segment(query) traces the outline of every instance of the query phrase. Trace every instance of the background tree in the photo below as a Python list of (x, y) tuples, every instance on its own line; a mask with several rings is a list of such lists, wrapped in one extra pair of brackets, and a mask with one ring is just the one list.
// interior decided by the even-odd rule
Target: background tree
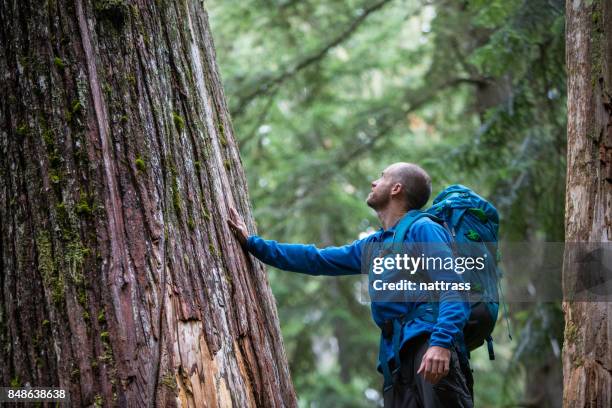
[(74, 406), (154, 406), (209, 404), (213, 406), (295, 406), (295, 398), (279, 332), (275, 306), (263, 269), (246, 259), (224, 223), (230, 206), (238, 207), (253, 229), (245, 181), (219, 77), (206, 14), (199, 1), (132, 2), (120, 0), (19, 2), (0, 2), (0, 133), (0, 383), (7, 385), (59, 386), (68, 389)]
[[(513, 241), (564, 241), (564, 227), (566, 102), (565, 97), (564, 2), (544, 0), (348, 0), (331, 2), (322, 0), (213, 0), (209, 4), (220, 64), (259, 227), (263, 237), (283, 241), (341, 245), (380, 228), (375, 216), (364, 204), (372, 178), (393, 161), (416, 161), (433, 175), (435, 193), (448, 184), (462, 182), (491, 199), (500, 210), (502, 239)], [(359, 407), (380, 404), (381, 377), (375, 370), (378, 333), (354, 277), (331, 279), (271, 271), (271, 283), (276, 297), (293, 378), (301, 403), (308, 405)], [(497, 360), (489, 363), (485, 349), (472, 354), (472, 363), (475, 369), (477, 406), (560, 406), (562, 385), (560, 354), (563, 331), (561, 303), (534, 303), (509, 304), (515, 341), (510, 342), (502, 319), (495, 330)]]
[[(611, 210), (612, 196), (612, 66), (612, 2), (605, 0), (567, 2), (568, 127), (566, 216), (566, 243), (581, 242), (608, 243), (612, 234)], [(564, 380), (564, 407), (587, 407), (608, 406), (612, 405), (612, 359), (610, 319), (612, 315), (612, 303), (592, 300), (576, 301), (569, 299), (564, 304), (565, 320), (565, 340), (563, 358)], [(577, 278), (588, 279), (586, 270), (576, 267), (575, 263), (566, 263), (564, 270), (564, 288), (570, 297), (575, 290)]]

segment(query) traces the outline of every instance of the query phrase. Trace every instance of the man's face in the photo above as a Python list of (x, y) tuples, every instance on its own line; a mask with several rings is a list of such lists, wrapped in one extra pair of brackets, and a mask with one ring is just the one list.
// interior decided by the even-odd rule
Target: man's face
[(371, 183), (372, 188), (366, 200), (366, 204), (375, 210), (383, 209), (388, 204), (391, 199), (391, 192), (393, 187), (396, 183), (394, 182), (390, 168), (384, 170), (379, 178)]

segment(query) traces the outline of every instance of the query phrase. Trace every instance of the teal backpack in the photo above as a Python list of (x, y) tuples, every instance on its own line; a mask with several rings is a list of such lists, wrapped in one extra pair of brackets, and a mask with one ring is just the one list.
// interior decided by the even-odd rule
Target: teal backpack
[[(457, 184), (448, 187), (438, 194), (431, 207), (419, 215), (428, 217), (443, 224), (449, 231), (453, 239), (455, 257), (479, 257), (485, 254), (490, 261), (485, 262), (485, 268), (481, 270), (466, 270), (462, 276), (465, 282), (471, 282), (470, 298), (471, 313), (463, 332), (465, 345), (468, 352), (480, 347), (486, 341), (490, 359), (495, 360), (491, 335), (498, 317), (500, 281), (502, 275), (498, 263), (499, 259), (498, 242), (499, 216), (495, 207), (490, 203), (465, 186)], [(399, 223), (393, 244), (401, 244), (414, 221), (420, 216), (406, 218)], [(508, 333), (511, 340), (509, 327)]]

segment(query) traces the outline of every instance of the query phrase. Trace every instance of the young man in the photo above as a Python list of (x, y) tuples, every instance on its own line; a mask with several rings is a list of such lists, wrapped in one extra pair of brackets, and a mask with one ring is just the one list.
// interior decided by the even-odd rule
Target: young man
[[(385, 385), (383, 391), (385, 407), (473, 407), (471, 371), (462, 350), (462, 330), (469, 315), (469, 307), (456, 292), (442, 291), (436, 304), (437, 314), (432, 310), (431, 303), (406, 301), (385, 301), (381, 299), (372, 299), (371, 305), (373, 319), (382, 330), (379, 360), (379, 368), (385, 375)], [(248, 234), (245, 224), (235, 210), (231, 208), (231, 219), (226, 220), (243, 247), (264, 263), (280, 269), (314, 275), (325, 275), (334, 276), (362, 273), (362, 256), (367, 244), (387, 243), (392, 242), (395, 229), (399, 221), (408, 213), (422, 208), (428, 202), (431, 192), (431, 180), (427, 173), (419, 166), (409, 163), (395, 163), (385, 169), (379, 178), (372, 183), (372, 189), (367, 199), (367, 205), (375, 210), (382, 225), (381, 229), (374, 234), (345, 246), (320, 249), (312, 245), (278, 243)], [(427, 217), (420, 217), (413, 223), (405, 237), (405, 243), (431, 243), (436, 250), (424, 250), (424, 256), (452, 256), (450, 236), (444, 227)], [(431, 281), (460, 282), (461, 278), (452, 271), (434, 270), (426, 272)], [(398, 326), (399, 315), (412, 316)], [(398, 349), (399, 358), (394, 356)]]

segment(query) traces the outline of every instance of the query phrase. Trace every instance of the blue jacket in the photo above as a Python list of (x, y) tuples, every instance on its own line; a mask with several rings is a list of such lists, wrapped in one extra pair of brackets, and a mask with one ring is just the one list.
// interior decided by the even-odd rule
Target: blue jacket
[[(319, 249), (313, 245), (279, 243), (272, 240), (265, 240), (255, 235), (250, 236), (247, 241), (247, 250), (264, 263), (280, 269), (312, 275), (321, 275), (334, 276), (358, 274), (362, 273), (362, 254), (365, 245), (371, 243), (392, 242), (395, 226), (385, 231), (382, 228), (369, 236), (344, 246)], [(443, 291), (440, 298), (437, 322), (433, 323), (418, 318), (404, 325), (401, 341), (401, 347), (407, 341), (422, 334), (430, 333), (430, 346), (450, 348), (456, 339), (462, 338), (462, 330), (469, 316), (470, 309), (466, 302), (456, 301), (458, 292)], [(436, 245), (436, 254), (424, 253), (425, 256), (452, 257), (451, 238), (445, 228), (428, 218), (424, 217), (414, 222), (406, 237), (405, 242), (428, 243), (440, 243), (449, 245)], [(425, 306), (427, 303), (409, 302), (381, 302), (371, 301), (372, 317), (379, 327), (391, 316), (397, 316), (419, 306)], [(428, 271), (431, 281), (442, 280), (446, 282), (461, 282), (461, 277), (454, 272), (442, 269)], [(385, 354), (390, 361), (393, 357), (393, 349), (390, 339), (380, 343), (386, 347)]]

